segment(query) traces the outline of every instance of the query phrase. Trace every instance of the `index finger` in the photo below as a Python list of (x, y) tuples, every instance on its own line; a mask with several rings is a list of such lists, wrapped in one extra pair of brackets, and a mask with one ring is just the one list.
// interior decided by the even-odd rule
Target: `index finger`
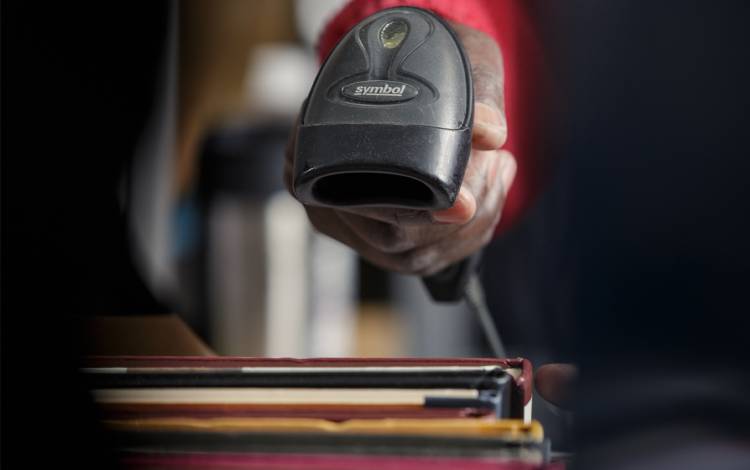
[(475, 105), (475, 111), (474, 122), (472, 132), (472, 146), (479, 150), (494, 150), (503, 146), (507, 139), (507, 126), (504, 115), (493, 106), (478, 101)]

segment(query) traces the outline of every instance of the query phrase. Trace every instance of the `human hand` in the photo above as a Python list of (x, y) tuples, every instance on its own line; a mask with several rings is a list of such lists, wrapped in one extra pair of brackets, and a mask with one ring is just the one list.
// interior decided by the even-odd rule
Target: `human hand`
[[(503, 204), (515, 176), (516, 164), (514, 157), (508, 152), (500, 149), (507, 137), (507, 126), (504, 112), (502, 59), (499, 48), (490, 37), (470, 27), (452, 23), (470, 59), (474, 85), (475, 105), (471, 152), (463, 182), (455, 203), (451, 208), (439, 211), (386, 208), (334, 208), (305, 206), (310, 221), (317, 230), (351, 247), (371, 263), (387, 270), (424, 276), (432, 274), (471, 255), (489, 242), (499, 221)], [(296, 128), (287, 147), (284, 176), (286, 186), (293, 194), (293, 158), (295, 151)]]
[(578, 376), (578, 371), (577, 367), (571, 364), (559, 363), (553, 363), (540, 366), (535, 374), (535, 387), (539, 394), (546, 400), (560, 407), (570, 409), (573, 388)]

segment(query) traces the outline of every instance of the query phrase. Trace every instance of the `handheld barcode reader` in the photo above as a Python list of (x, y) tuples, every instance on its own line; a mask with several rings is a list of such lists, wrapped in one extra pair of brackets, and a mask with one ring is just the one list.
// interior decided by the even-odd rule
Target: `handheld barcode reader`
[[(381, 11), (360, 22), (338, 43), (321, 68), (311, 90), (301, 115), (294, 164), (294, 190), (298, 199), (305, 204), (334, 207), (384, 207), (437, 210), (452, 207), (458, 194), (471, 150), (471, 129), (473, 118), (473, 90), (470, 63), (454, 32), (444, 21), (426, 10), (408, 7), (399, 7)], [(478, 260), (477, 255), (423, 280), (433, 298), (442, 301), (459, 300)]]

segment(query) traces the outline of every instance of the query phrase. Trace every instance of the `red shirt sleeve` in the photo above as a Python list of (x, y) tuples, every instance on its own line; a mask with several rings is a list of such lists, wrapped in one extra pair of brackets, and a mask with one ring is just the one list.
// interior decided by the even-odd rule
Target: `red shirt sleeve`
[(537, 35), (529, 2), (525, 0), (373, 0), (351, 0), (327, 25), (319, 38), (318, 51), (321, 59), (326, 57), (337, 43), (353, 26), (366, 17), (382, 9), (399, 6), (413, 6), (428, 9), (448, 20), (460, 23), (482, 31), (497, 41), (502, 51), (505, 71), (505, 103), (509, 135), (505, 148), (514, 154), (518, 163), (516, 178), (507, 199), (498, 231), (502, 231), (515, 223), (534, 201), (546, 179), (550, 165), (543, 159), (540, 136), (541, 124), (540, 114), (549, 89), (540, 42)]

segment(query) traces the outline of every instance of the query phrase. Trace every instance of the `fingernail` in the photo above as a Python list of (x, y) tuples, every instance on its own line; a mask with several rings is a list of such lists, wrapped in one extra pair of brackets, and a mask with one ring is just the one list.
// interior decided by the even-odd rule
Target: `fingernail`
[(499, 168), (502, 164), (501, 158), (493, 158), (491, 162), (490, 161), (490, 166), (487, 175), (486, 183), (488, 187), (492, 187), (495, 184)]
[(494, 129), (500, 131), (505, 127), (503, 124), (503, 117), (497, 109), (483, 103), (477, 103), (474, 109), (474, 123), (483, 126), (485, 126), (490, 129)]
[(504, 141), (507, 133), (506, 127), (503, 123), (502, 115), (497, 109), (484, 103), (477, 103), (475, 107), (474, 118), (474, 125), (475, 129), (488, 134), (495, 140), (500, 141)]
[(500, 146), (505, 142), (507, 133), (506, 129), (498, 125), (488, 123), (483, 121), (479, 121), (474, 123), (474, 132), (480, 132), (487, 136), (488, 140)]
[(482, 123), (488, 126), (492, 127), (501, 128), (502, 117), (499, 111), (494, 107), (484, 103), (480, 102), (476, 103), (474, 115), (475, 122)]

